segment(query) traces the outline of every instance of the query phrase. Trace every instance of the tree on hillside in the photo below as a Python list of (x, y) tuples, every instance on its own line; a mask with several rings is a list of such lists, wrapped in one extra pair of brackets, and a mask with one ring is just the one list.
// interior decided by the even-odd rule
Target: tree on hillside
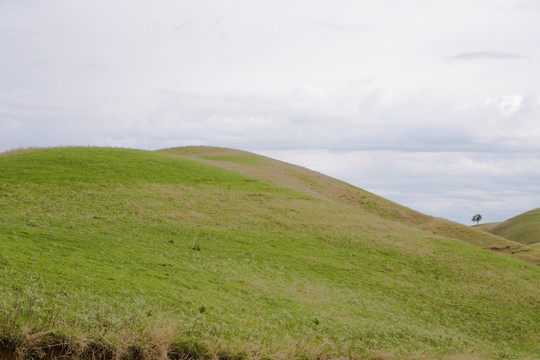
[(482, 216), (479, 214), (477, 214), (473, 216), (471, 220), (471, 221), (476, 222), (477, 222), (478, 225), (481, 219), (482, 221)]

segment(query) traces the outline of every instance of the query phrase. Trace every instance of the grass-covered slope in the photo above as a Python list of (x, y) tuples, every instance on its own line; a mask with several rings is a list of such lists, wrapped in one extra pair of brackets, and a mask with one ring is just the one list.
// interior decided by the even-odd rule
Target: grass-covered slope
[(511, 240), (519, 243), (528, 244), (532, 244), (540, 242), (540, 208), (526, 212), (499, 224), (487, 230), (488, 232)]
[(494, 222), (490, 223), (485, 223), (477, 225), (473, 225), (474, 228), (488, 232), (492, 229), (502, 223), (500, 222)]
[(397, 204), (366, 191), (319, 173), (297, 166), (247, 152), (237, 150), (212, 147), (184, 147), (160, 150), (162, 152), (183, 158), (199, 161), (227, 169), (286, 188), (301, 192), (337, 205), (373, 214), (384, 219), (423, 229), (438, 236), (445, 236), (455, 238), (483, 248), (503, 253), (515, 258), (535, 264), (540, 265), (540, 252), (522, 244), (499, 236), (494, 236), (483, 231), (438, 218), (431, 217)]
[[(58, 356), (77, 358), (230, 358), (317, 359), (334, 358), (384, 358), (537, 359), (540, 347), (540, 268), (426, 229), (427, 225), (389, 202), (369, 204), (376, 197), (366, 192), (363, 200), (345, 197), (361, 190), (339, 182), (336, 188), (350, 188), (351, 193), (331, 193), (332, 179), (306, 172), (295, 186), (280, 184), (280, 174), (297, 168), (279, 164), (263, 178), (265, 171), (249, 161), (268, 161), (257, 156), (230, 162), (253, 168), (253, 173), (223, 169), (171, 151), (154, 152), (99, 148), (61, 148), (13, 152), (0, 155), (0, 358)], [(190, 149), (193, 156), (204, 149)], [(482, 231), (465, 232), (469, 237)], [(317, 186), (330, 186), (318, 192)]]

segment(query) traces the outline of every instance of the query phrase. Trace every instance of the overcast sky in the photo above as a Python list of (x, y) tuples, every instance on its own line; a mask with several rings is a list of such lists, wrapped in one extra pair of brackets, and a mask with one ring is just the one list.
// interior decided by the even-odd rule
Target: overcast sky
[(0, 0), (0, 151), (37, 146), (92, 145), (153, 149), (189, 145), (214, 145), (252, 151), (320, 171), (427, 214), (469, 224), (473, 214), (480, 213), (487, 222), (504, 220), (540, 205), (540, 0), (382, 0), (378, 1), (308, 0), (76, 1)]

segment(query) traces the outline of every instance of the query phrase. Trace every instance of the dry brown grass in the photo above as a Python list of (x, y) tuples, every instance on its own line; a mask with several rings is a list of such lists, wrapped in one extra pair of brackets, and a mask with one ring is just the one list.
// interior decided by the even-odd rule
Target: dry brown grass
[(184, 358), (189, 359), (195, 358), (179, 349), (174, 348), (174, 336), (177, 332), (176, 326), (171, 322), (162, 320), (144, 328), (139, 338), (128, 330), (112, 333), (111, 336), (98, 339), (90, 339), (85, 335), (74, 336), (68, 339), (54, 335), (54, 331), (40, 332), (32, 332), (23, 328), (18, 334), (8, 333), (0, 334), (0, 359), (15, 360), (39, 359), (44, 360), (62, 359), (69, 360), (163, 360)]
[(468, 353), (446, 356), (430, 354), (417, 354), (406, 356), (400, 356), (388, 351), (381, 350), (371, 355), (362, 356), (354, 355), (347, 356), (332, 354), (324, 344), (315, 347), (309, 342), (310, 338), (290, 339), (281, 343), (277, 351), (269, 355), (264, 354), (261, 349), (253, 344), (247, 343), (241, 345), (238, 352), (231, 354), (218, 343), (213, 343), (208, 352), (201, 353), (193, 352), (191, 345), (175, 345), (173, 335), (176, 330), (174, 326), (169, 323), (164, 323), (146, 333), (145, 343), (135, 343), (132, 338), (128, 338), (112, 347), (101, 341), (93, 341), (83, 337), (76, 339), (67, 340), (56, 337), (47, 332), (37, 333), (22, 333), (16, 336), (0, 336), (0, 360), (54, 360), (58, 359), (67, 360), (222, 360), (288, 360), (292, 359), (313, 360), (457, 360), (488, 360), (489, 358), (481, 355)]

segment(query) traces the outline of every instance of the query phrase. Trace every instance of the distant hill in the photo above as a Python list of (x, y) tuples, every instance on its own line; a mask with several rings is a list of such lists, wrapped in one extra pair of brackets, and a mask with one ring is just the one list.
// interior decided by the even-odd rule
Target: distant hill
[(540, 344), (540, 248), (524, 245), (472, 228), (416, 212), (358, 188), (308, 169), (238, 150), (207, 147), (174, 148), (157, 151), (89, 147), (18, 150), (0, 156), (0, 359), (229, 359), (539, 359)]
[(540, 208), (538, 208), (519, 215), (497, 225), (485, 230), (491, 233), (519, 243), (528, 244), (532, 244), (540, 242)]
[(502, 223), (500, 222), (495, 222), (491, 223), (485, 223), (477, 225), (473, 225), (472, 227), (476, 229), (482, 230), (488, 232), (490, 232), (491, 229)]

